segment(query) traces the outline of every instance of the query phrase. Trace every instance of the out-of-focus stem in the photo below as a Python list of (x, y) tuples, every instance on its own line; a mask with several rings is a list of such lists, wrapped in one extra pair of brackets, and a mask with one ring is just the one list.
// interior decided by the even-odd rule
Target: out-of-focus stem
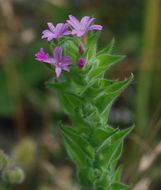
[[(16, 107), (16, 111), (13, 116), (14, 118), (15, 126), (17, 134), (19, 137), (25, 134), (25, 118), (24, 113), (21, 96), (20, 83), (21, 80), (20, 80), (14, 64), (11, 60), (12, 60), (12, 56), (8, 56), (6, 63), (4, 65), (5, 73), (7, 78), (8, 86), (8, 90), (12, 99), (13, 102)], [(12, 32), (13, 38), (16, 38), (18, 33), (19, 33), (19, 24), (18, 19), (15, 14), (14, 11), (12, 2), (8, 0), (0, 0), (0, 9), (7, 25), (9, 30)], [(9, 51), (9, 55), (13, 52)]]
[(16, 110), (13, 116), (14, 116), (14, 118), (15, 126), (18, 137), (21, 137), (25, 135), (25, 116), (23, 108), (21, 95), (20, 84), (20, 80), (17, 74), (17, 72), (15, 68), (14, 67), (13, 63), (9, 63), (5, 65), (5, 71), (7, 79), (8, 89), (9, 92), (13, 102), (16, 106)]
[(136, 101), (136, 118), (137, 128), (136, 130), (140, 133), (138, 134), (143, 135), (145, 131), (147, 131), (148, 124), (149, 118), (148, 120), (149, 110), (149, 103), (151, 84), (152, 86), (153, 71), (155, 64), (156, 60), (154, 54), (156, 48), (158, 36), (159, 19), (160, 9), (160, 0), (148, 0), (147, 3), (146, 14), (145, 21), (144, 38), (143, 45), (144, 43), (143, 50), (143, 60), (141, 65), (140, 66), (140, 70), (138, 82), (137, 96)]
[[(138, 79), (138, 83), (136, 101), (136, 129), (135, 127), (136, 134), (140, 139), (144, 139), (149, 131), (150, 126), (149, 117), (150, 98), (152, 86), (152, 81), (154, 76), (153, 72), (156, 64), (156, 60), (155, 51), (157, 47), (157, 40), (159, 36), (159, 28), (160, 22), (159, 24), (160, 18), (160, 4), (161, 6), (160, 0), (147, 0), (146, 3), (145, 22), (143, 38), (143, 44), (144, 44), (142, 52), (142, 61), (140, 67)], [(127, 161), (129, 166), (125, 176), (126, 180), (132, 180), (129, 178), (133, 178), (133, 181), (137, 180), (137, 170), (139, 161), (144, 150), (142, 147), (133, 142), (131, 149), (130, 155), (126, 161), (127, 164)]]

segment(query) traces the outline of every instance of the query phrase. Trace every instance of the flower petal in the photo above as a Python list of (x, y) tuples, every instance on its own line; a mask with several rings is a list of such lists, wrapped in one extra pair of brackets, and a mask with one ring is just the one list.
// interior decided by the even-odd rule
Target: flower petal
[(81, 23), (83, 28), (86, 29), (88, 28), (95, 19), (96, 18), (91, 18), (88, 16), (86, 16), (82, 18)]
[(89, 30), (102, 30), (103, 27), (100, 25), (93, 25), (89, 27)]
[(62, 59), (62, 63), (65, 64), (71, 64), (71, 57), (68, 56), (64, 56)]
[(61, 74), (62, 70), (60, 67), (55, 67), (55, 71), (57, 78), (59, 78)]
[(40, 48), (39, 52), (38, 52), (35, 54), (36, 58), (36, 60), (41, 61), (47, 60), (49, 57), (50, 56), (46, 53), (45, 53), (43, 48)]
[(58, 61), (56, 62), (61, 62), (62, 58), (62, 48), (60, 47), (56, 47), (54, 50), (54, 58)]
[(62, 23), (58, 23), (60, 24), (57, 24), (55, 29), (55, 33), (57, 37), (58, 38), (62, 36), (63, 36), (64, 24)]
[(50, 22), (47, 23), (49, 30), (50, 28), (50, 31), (54, 33), (55, 31), (55, 26)]
[(62, 69), (68, 72), (70, 71), (69, 66), (64, 66)]
[(43, 62), (51, 64), (55, 64), (55, 62), (56, 60), (52, 58), (48, 55), (49, 54), (45, 52), (43, 48), (40, 48), (39, 52), (38, 52), (35, 54), (37, 62), (38, 61)]
[(88, 23), (90, 19), (90, 17), (89, 16), (85, 16), (81, 19), (80, 23), (83, 25), (87, 25), (85, 24)]
[(48, 30), (44, 30), (42, 33), (42, 39), (47, 38), (48, 41), (50, 41), (56, 37), (55, 34), (52, 33), (52, 32)]
[(71, 35), (72, 32), (70, 31), (66, 31), (62, 34), (65, 35)]
[(95, 18), (91, 18), (88, 16), (86, 16), (82, 18), (81, 21), (82, 27), (86, 29), (87, 28), (89, 27), (91, 23), (95, 20)]
[(67, 20), (67, 24), (68, 23), (75, 29), (79, 28), (80, 24), (80, 23), (77, 19), (77, 18), (71, 15), (69, 15), (69, 20)]
[(82, 37), (86, 32), (86, 30), (72, 30), (72, 35), (77, 35), (75, 36)]

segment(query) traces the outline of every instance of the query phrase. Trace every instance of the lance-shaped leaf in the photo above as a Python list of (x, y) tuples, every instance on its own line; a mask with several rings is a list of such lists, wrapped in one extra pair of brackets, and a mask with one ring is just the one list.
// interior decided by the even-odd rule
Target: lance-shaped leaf
[(47, 87), (52, 88), (54, 89), (62, 92), (69, 91), (69, 89), (66, 81), (62, 81), (58, 82), (54, 79), (52, 79), (50, 80), (45, 83)]
[(94, 181), (94, 184), (95, 188), (93, 189), (102, 190), (108, 190), (110, 186), (111, 182), (110, 175), (106, 172), (104, 172), (100, 177), (100, 178)]
[(113, 176), (112, 177), (112, 181), (115, 182), (119, 182), (121, 180), (122, 174), (122, 167), (118, 167)]
[(64, 136), (71, 139), (73, 142), (75, 144), (80, 147), (78, 148), (81, 149), (81, 152), (90, 159), (93, 159), (94, 155), (94, 150), (93, 148), (83, 136), (80, 135), (82, 134), (77, 134), (75, 130), (71, 128), (67, 127), (61, 127), (62, 133), (63, 131), (63, 136)]
[(111, 143), (113, 143), (124, 139), (134, 128), (134, 126), (128, 128), (126, 129), (116, 131), (118, 132), (114, 134), (111, 138)]
[(113, 38), (109, 44), (108, 43), (107, 47), (101, 50), (96, 54), (99, 55), (106, 53), (107, 54), (111, 54), (114, 47), (115, 42), (115, 38)]
[(89, 57), (91, 60), (91, 58), (96, 56), (97, 46), (97, 42), (100, 35), (100, 32), (96, 32), (98, 33), (92, 34), (92, 35), (88, 37), (86, 44), (86, 47), (87, 51), (85, 55), (88, 61)]
[(89, 72), (87, 77), (90, 81), (91, 78), (92, 80), (99, 77), (103, 77), (104, 73), (113, 65), (118, 62), (122, 60), (125, 56), (119, 55), (118, 55), (102, 54), (98, 56), (97, 57), (98, 61), (99, 60), (98, 64), (99, 63), (98, 65), (93, 65), (90, 71)]
[(86, 162), (86, 158), (79, 145), (74, 142), (73, 141), (71, 138), (66, 135), (63, 135), (64, 141), (65, 146), (69, 156), (74, 163), (75, 163), (78, 168), (80, 168), (85, 167), (83, 166), (87, 164)]
[(94, 101), (94, 103), (98, 109), (103, 123), (106, 123), (107, 121), (109, 112), (113, 102), (130, 83), (133, 79), (133, 75), (132, 74), (129, 78), (123, 81), (117, 81), (110, 86), (105, 87), (104, 84), (104, 91), (101, 87), (102, 91), (101, 92), (97, 94), (93, 101)]
[(93, 99), (95, 101), (100, 98), (102, 98), (102, 97), (107, 95), (108, 94), (114, 93), (117, 92), (117, 96), (115, 97), (114, 95), (114, 99), (128, 86), (133, 79), (133, 74), (131, 74), (131, 76), (127, 79), (120, 81), (116, 80), (112, 80), (102, 79), (97, 80), (94, 85), (90, 87), (85, 90), (83, 96), (87, 97), (89, 100)]
[(103, 168), (106, 166), (108, 168), (113, 159), (114, 160), (118, 160), (120, 156), (120, 152), (122, 151), (122, 142), (125, 137), (130, 133), (133, 128), (134, 127), (129, 128), (124, 130), (119, 130), (110, 137), (110, 139), (108, 138), (104, 141), (102, 143), (97, 149), (96, 154), (96, 163), (99, 163), (99, 166)]
[(111, 190), (130, 190), (129, 186), (126, 185), (118, 182), (116, 182), (111, 185)]
[(86, 102), (86, 106), (84, 106), (85, 109), (83, 110), (84, 112), (82, 116), (83, 116), (85, 122), (88, 123), (89, 126), (93, 128), (100, 124), (100, 120), (99, 113), (96, 107), (91, 104), (87, 103)]
[(105, 144), (107, 145), (105, 146), (97, 151), (96, 154), (94, 165), (96, 168), (100, 168), (104, 171), (107, 170), (108, 166), (109, 168), (110, 163), (112, 160), (115, 153), (120, 146), (120, 142), (117, 142), (112, 144), (109, 142)]
[(84, 168), (79, 170), (77, 174), (79, 179), (79, 181), (82, 186), (89, 187), (93, 185), (94, 177), (95, 177), (94, 174), (94, 169), (91, 167), (86, 167)]
[(103, 151), (105, 149), (106, 149), (107, 146), (111, 146), (111, 145), (116, 143), (119, 142), (119, 143), (132, 131), (134, 127), (132, 127), (122, 130), (117, 129), (110, 137), (110, 139), (108, 138), (103, 141), (102, 142), (100, 146), (98, 147), (97, 152), (99, 152), (99, 153)]
[(75, 125), (77, 129), (76, 129), (78, 133), (82, 133), (80, 132), (87, 134), (88, 136), (89, 132), (90, 134), (92, 129), (90, 127), (89, 123), (85, 121), (81, 111), (80, 108), (76, 108), (72, 116), (73, 116), (72, 120), (73, 124), (74, 127)]
[(104, 128), (98, 128), (94, 129), (93, 133), (90, 138), (91, 142), (95, 147), (99, 147), (102, 143), (103, 142), (112, 136), (116, 131), (115, 129), (108, 127)]
[(60, 99), (60, 101), (65, 111), (66, 112), (70, 115), (74, 112), (75, 108), (83, 104), (84, 103), (81, 97), (75, 95), (71, 93), (63, 93), (59, 92), (58, 94)]

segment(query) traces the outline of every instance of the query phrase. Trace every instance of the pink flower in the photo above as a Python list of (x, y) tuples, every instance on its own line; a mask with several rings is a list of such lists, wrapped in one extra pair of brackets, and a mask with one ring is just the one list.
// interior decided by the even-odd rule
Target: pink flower
[(50, 41), (54, 39), (57, 39), (64, 36), (72, 34), (70, 33), (72, 32), (68, 30), (68, 28), (69, 24), (65, 23), (64, 25), (64, 23), (60, 23), (55, 26), (51, 23), (49, 23), (51, 22), (47, 23), (49, 29), (44, 30), (42, 33), (42, 39), (47, 38), (48, 41)]
[(62, 53), (62, 48), (60, 47), (56, 47), (54, 50), (54, 54), (51, 58), (48, 54), (44, 52), (43, 48), (41, 48), (39, 52), (35, 54), (36, 58), (36, 60), (43, 62), (45, 62), (51, 64), (55, 67), (55, 72), (57, 77), (60, 77), (62, 70), (70, 72), (69, 71), (69, 67), (71, 64), (71, 58), (68, 56), (63, 56)]
[(37, 62), (38, 61), (43, 62), (50, 63), (50, 58), (48, 54), (49, 53), (45, 53), (43, 48), (40, 48), (40, 51), (35, 54)]
[(85, 35), (89, 30), (102, 30), (102, 26), (100, 25), (91, 25), (92, 23), (95, 19), (96, 18), (90, 18), (89, 16), (85, 16), (80, 20), (82, 21), (78, 21), (77, 18), (71, 15), (69, 15), (69, 20), (67, 20), (67, 23), (71, 25), (73, 27), (72, 31), (72, 35), (77, 35), (75, 36), (81, 37)]
[(54, 50), (54, 57), (55, 61), (54, 63), (55, 67), (55, 71), (58, 78), (59, 77), (62, 71), (62, 70), (70, 72), (69, 71), (69, 67), (71, 64), (71, 58), (68, 56), (63, 56), (62, 53), (62, 48), (60, 47), (56, 47)]

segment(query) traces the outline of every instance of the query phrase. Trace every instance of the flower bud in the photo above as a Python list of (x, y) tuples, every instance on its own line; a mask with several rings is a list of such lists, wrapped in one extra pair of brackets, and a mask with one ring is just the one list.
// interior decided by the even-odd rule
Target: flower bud
[(24, 179), (24, 174), (23, 170), (17, 167), (13, 169), (8, 169), (3, 171), (2, 174), (2, 178), (3, 180), (12, 184), (17, 183), (21, 183)]
[(78, 66), (81, 68), (83, 68), (84, 67), (86, 63), (86, 59), (84, 58), (80, 58), (78, 62)]
[(4, 152), (0, 150), (0, 170), (3, 170), (8, 164), (8, 157)]
[(82, 55), (84, 52), (84, 45), (81, 43), (79, 47), (79, 53)]

